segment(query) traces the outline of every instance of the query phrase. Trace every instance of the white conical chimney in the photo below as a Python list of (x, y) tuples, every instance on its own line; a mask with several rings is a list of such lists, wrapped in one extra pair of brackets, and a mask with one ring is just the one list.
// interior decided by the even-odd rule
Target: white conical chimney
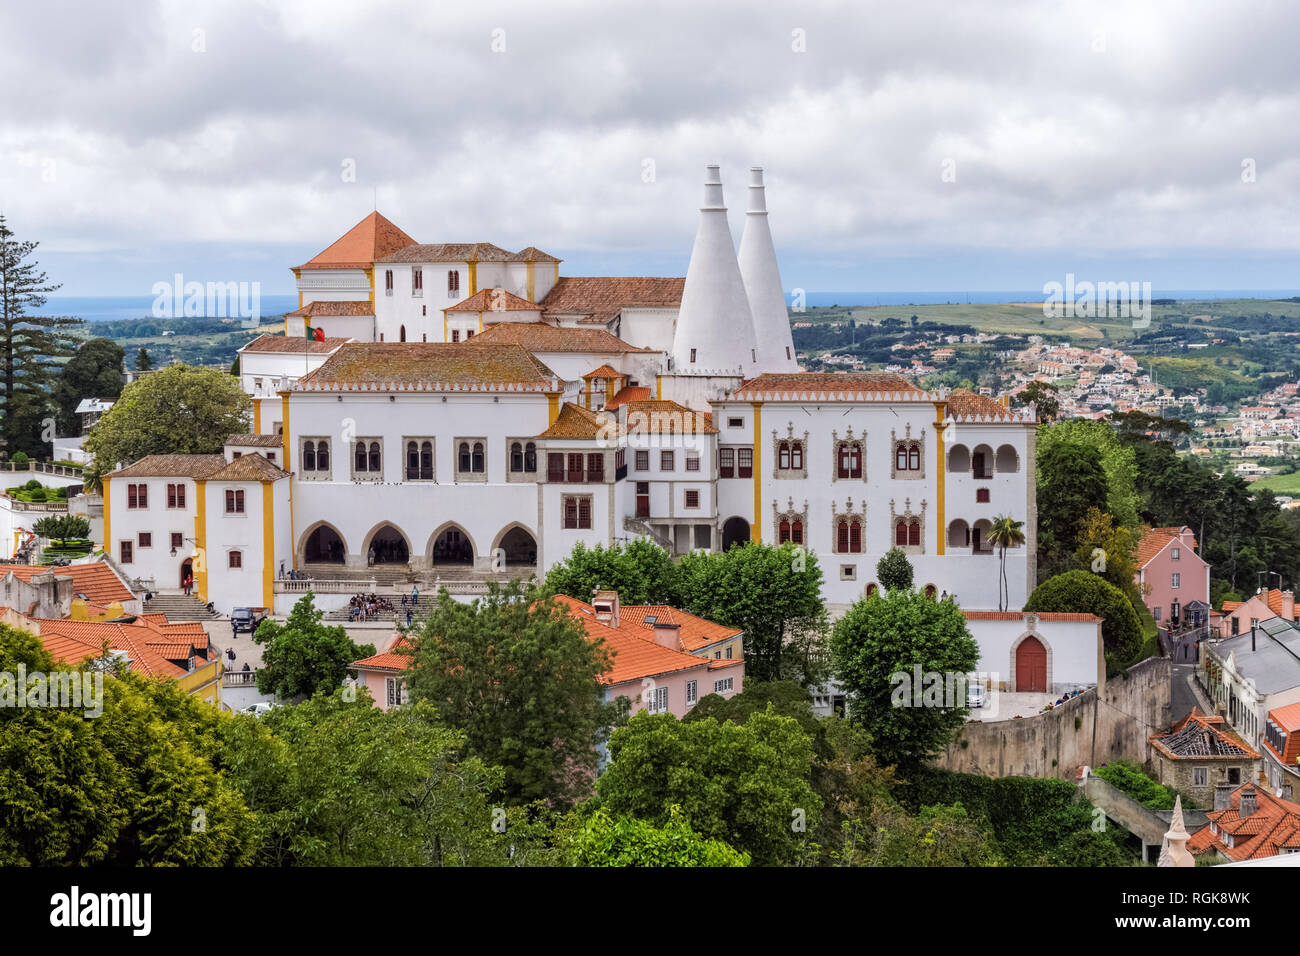
[(740, 247), (738, 261), (753, 318), (759, 369), (763, 372), (789, 372), (799, 370), (773, 242), (768, 221), (762, 167), (752, 167), (746, 220)]
[(757, 350), (751, 314), (724, 205), (719, 165), (709, 165), (707, 169), (704, 203), (683, 290), (672, 348), (673, 371), (683, 374), (753, 374), (757, 366)]

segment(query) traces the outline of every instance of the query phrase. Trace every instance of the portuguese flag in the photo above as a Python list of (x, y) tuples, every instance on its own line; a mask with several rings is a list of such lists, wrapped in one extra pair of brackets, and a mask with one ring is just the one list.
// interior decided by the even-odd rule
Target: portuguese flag
[(320, 328), (313, 328), (308, 325), (306, 328), (306, 340), (323, 342), (325, 338), (324, 330)]

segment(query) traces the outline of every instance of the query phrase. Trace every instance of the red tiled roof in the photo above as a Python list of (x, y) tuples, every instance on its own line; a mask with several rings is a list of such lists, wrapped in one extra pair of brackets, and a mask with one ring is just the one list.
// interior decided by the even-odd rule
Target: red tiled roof
[(374, 316), (374, 304), (368, 301), (314, 301), (294, 311), (285, 313), (285, 317), (315, 317), (319, 316), (330, 317)]
[[(110, 649), (126, 651), (130, 659), (130, 670), (150, 678), (171, 679), (183, 676), (187, 671), (167, 658), (174, 642), (158, 641), (159, 635), (153, 627), (136, 624), (128, 624), (50, 619), (39, 619), (42, 644), (57, 662), (75, 664), (87, 659), (100, 657), (105, 641)], [(162, 644), (162, 652), (152, 645)]]
[(373, 263), (402, 249), (415, 244), (415, 240), (376, 211), (368, 215), (332, 244), (298, 269), (347, 269), (370, 268)]
[(207, 480), (216, 481), (273, 481), (289, 477), (289, 473), (270, 462), (261, 453), (251, 453), (235, 458), (218, 471), (210, 475)]
[[(716, 623), (668, 606), (660, 605), (639, 605), (635, 606), (622, 606), (620, 610), (620, 622), (643, 628), (652, 639), (656, 623), (678, 625), (678, 633), (686, 652), (695, 652), (709, 645), (743, 634), (742, 630)], [(651, 617), (656, 620), (648, 621)]]
[(232, 445), (242, 447), (261, 447), (280, 448), (283, 441), (282, 436), (269, 434), (240, 434), (228, 436), (225, 443), (228, 446)]
[(1012, 611), (970, 610), (962, 610), (963, 615), (970, 620), (1022, 620), (1028, 614), (1033, 614), (1041, 621), (1076, 621), (1101, 622), (1101, 618), (1091, 613), (1069, 612), (1034, 612)]
[(442, 311), (449, 313), (463, 313), (526, 311), (540, 312), (541, 306), (503, 289), (484, 289)]
[(740, 400), (765, 400), (798, 399), (815, 396), (836, 399), (859, 400), (867, 397), (886, 399), (897, 397), (902, 400), (929, 401), (931, 396), (909, 379), (893, 373), (873, 372), (838, 372), (822, 373), (800, 372), (796, 373), (765, 373), (744, 382), (729, 398)]
[(647, 277), (561, 277), (540, 302), (548, 315), (573, 315), (586, 317), (580, 321), (605, 325), (625, 308), (679, 308), (685, 278)]
[(485, 343), (486, 333), (469, 343), (351, 343), (342, 347), (317, 369), (301, 377), (294, 389), (302, 391), (551, 391), (556, 378), (553, 372), (520, 345)]
[(600, 378), (622, 378), (623, 374), (606, 363), (591, 371), (582, 376), (583, 379)]
[(981, 395), (967, 389), (955, 389), (950, 394), (947, 401), (947, 414), (956, 422), (987, 420), (1002, 421), (1015, 421), (1015, 415), (1012, 411), (1001, 403), (987, 396)]
[(122, 581), (108, 564), (101, 560), (89, 563), (75, 564), (55, 568), (21, 565), (6, 565), (0, 568), (0, 578), (11, 572), (25, 582), (29, 582), (33, 576), (53, 571), (56, 577), (72, 577), (74, 595), (85, 594), (89, 603), (102, 606), (134, 600), (136, 596)]
[(562, 406), (555, 422), (537, 437), (541, 438), (584, 439), (612, 438), (618, 435), (621, 431), (614, 416), (597, 413), (570, 402), (565, 402)]
[(670, 433), (716, 434), (719, 430), (712, 425), (711, 417), (670, 400), (626, 401), (626, 427), (630, 434), (657, 434)]
[(512, 253), (491, 243), (481, 242), (473, 243), (409, 244), (382, 257), (376, 256), (375, 262), (413, 263), (460, 262), (499, 262), (520, 261), (517, 253)]
[[(1231, 793), (1229, 808), (1208, 813), (1207, 817), (1220, 831), (1214, 834), (1209, 824), (1196, 832), (1187, 843), (1189, 851), (1197, 855), (1214, 850), (1232, 860), (1257, 859), (1277, 855), (1280, 849), (1300, 845), (1300, 805), (1274, 796), (1261, 786), (1246, 784)], [(1256, 810), (1246, 818), (1240, 816), (1240, 797), (1248, 786), (1256, 793)], [(1234, 845), (1228, 848), (1224, 834), (1232, 835)]]
[(199, 480), (205, 479), (226, 465), (225, 457), (220, 454), (211, 455), (197, 454), (166, 454), (164, 455), (149, 455), (131, 464), (110, 473), (106, 477), (116, 478), (123, 477), (183, 477)]
[(372, 670), (386, 670), (401, 671), (406, 669), (412, 659), (410, 653), (402, 653), (402, 649), (409, 650), (412, 644), (403, 636), (387, 651), (353, 662), (349, 667)]
[(624, 404), (635, 402), (646, 402), (652, 399), (651, 389), (643, 386), (625, 386), (617, 391), (610, 402), (606, 403), (606, 410), (613, 410)]
[(1268, 717), (1289, 733), (1300, 730), (1300, 701), (1269, 711)]
[(1193, 759), (1235, 757), (1257, 759), (1260, 755), (1228, 728), (1223, 716), (1209, 716), (1195, 707), (1167, 733), (1148, 736), (1150, 744), (1171, 759)]
[(475, 344), (508, 342), (520, 345), (532, 352), (607, 353), (622, 353), (652, 351), (632, 346), (603, 329), (559, 327), (543, 323), (514, 323), (502, 322), (487, 326), (472, 339)]
[(352, 339), (338, 337), (328, 337), (321, 341), (307, 340), (304, 335), (295, 335), (291, 336), (263, 334), (237, 350), (239, 352), (271, 353), (324, 354), (334, 351)]

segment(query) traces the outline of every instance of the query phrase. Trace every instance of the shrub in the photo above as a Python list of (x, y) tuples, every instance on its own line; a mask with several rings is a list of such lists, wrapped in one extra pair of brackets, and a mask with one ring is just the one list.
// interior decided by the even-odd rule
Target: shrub
[(1034, 590), (1024, 608), (1028, 612), (1092, 613), (1102, 619), (1102, 634), (1108, 662), (1117, 667), (1126, 667), (1133, 662), (1143, 643), (1142, 626), (1127, 596), (1117, 588), (1099, 576), (1088, 571), (1076, 570), (1057, 575), (1045, 581)]
[(1136, 800), (1149, 810), (1168, 810), (1173, 808), (1176, 795), (1175, 791), (1158, 783), (1143, 772), (1137, 765), (1127, 761), (1117, 761), (1095, 769), (1093, 773), (1122, 792)]
[(913, 582), (913, 569), (904, 552), (896, 546), (890, 549), (879, 561), (876, 568), (877, 576), (881, 586), (888, 592), (911, 589)]
[(29, 463), (29, 459), (26, 453), (19, 451), (12, 456), (11, 461), (14, 466), (21, 468), (26, 468)]
[(36, 479), (31, 479), (22, 487), (29, 491), (34, 491), (43, 487), (40, 481)]

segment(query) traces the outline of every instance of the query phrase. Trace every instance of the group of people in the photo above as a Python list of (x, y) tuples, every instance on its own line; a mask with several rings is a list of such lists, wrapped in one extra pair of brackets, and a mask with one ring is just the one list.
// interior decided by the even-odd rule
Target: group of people
[(391, 601), (384, 597), (371, 593), (367, 594), (357, 594), (350, 599), (348, 606), (350, 622), (377, 620), (381, 614), (391, 614), (394, 609)]
[(310, 580), (311, 576), (304, 571), (296, 570), (292, 568), (286, 569), (285, 562), (280, 562), (279, 575), (279, 580)]

